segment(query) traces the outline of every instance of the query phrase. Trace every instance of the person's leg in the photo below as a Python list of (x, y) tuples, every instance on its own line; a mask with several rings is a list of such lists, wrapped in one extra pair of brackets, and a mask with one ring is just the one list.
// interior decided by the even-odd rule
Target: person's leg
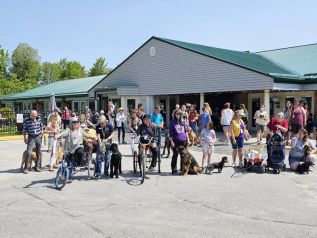
[(120, 143), (120, 139), (121, 131), (121, 127), (116, 128), (118, 129), (118, 143)]
[(41, 152), (42, 136), (40, 136), (42, 135), (38, 136), (35, 138), (36, 154), (37, 158), (36, 163), (36, 170), (39, 171), (40, 171), (39, 169), (41, 165), (41, 158), (42, 160), (41, 155), (42, 157)]
[(80, 147), (76, 149), (75, 154), (75, 155), (77, 166), (81, 166), (83, 161), (84, 152), (84, 148), (82, 147)]
[(53, 165), (56, 160), (57, 151), (56, 150), (57, 143), (57, 139), (53, 138), (53, 141), (51, 149), (51, 153), (49, 165), (49, 169), (52, 170), (53, 170)]
[[(204, 168), (206, 159), (207, 157), (207, 152), (203, 151), (203, 154), (201, 167)], [(207, 163), (207, 165), (208, 165), (208, 164)]]
[(126, 144), (125, 139), (125, 127), (123, 122), (122, 125), (122, 141), (125, 145)]
[(152, 166), (152, 168), (156, 167), (158, 153), (158, 149), (156, 144), (154, 142), (153, 145), (152, 143), (150, 147), (152, 154), (152, 161), (150, 167), (151, 168)]
[(225, 143), (228, 143), (227, 138), (227, 133), (226, 126), (223, 126), (223, 130), (225, 139)]
[(157, 128), (157, 138), (158, 136), (157, 140), (158, 138), (157, 145), (160, 150), (161, 144), (161, 138), (162, 132), (161, 128)]
[(104, 173), (106, 177), (109, 176), (109, 167), (112, 153), (111, 150), (107, 150), (106, 153), (105, 160)]
[(291, 163), (290, 164), (290, 169), (294, 171), (298, 168), (296, 167), (301, 163), (299, 162), (295, 161)]
[(102, 168), (102, 152), (100, 151), (100, 147), (101, 146), (97, 145), (97, 168), (96, 175), (99, 176), (100, 176), (102, 171), (101, 172)]
[(28, 139), (27, 149), (28, 155), (27, 159), (23, 162), (25, 163), (24, 166), (24, 170), (28, 170), (27, 169), (29, 162), (30, 158), (31, 160), (32, 151), (34, 147), (35, 143), (35, 139), (29, 136)]
[(172, 148), (173, 156), (172, 154), (171, 167), (172, 173), (176, 173), (177, 171), (177, 164), (178, 150), (177, 151), (178, 146), (176, 144), (177, 144), (175, 141), (175, 146)]

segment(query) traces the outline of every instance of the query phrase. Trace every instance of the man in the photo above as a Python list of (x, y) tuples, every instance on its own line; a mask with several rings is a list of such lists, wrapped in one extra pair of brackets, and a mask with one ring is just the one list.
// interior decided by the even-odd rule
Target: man
[[(36, 154), (37, 158), (35, 166), (35, 171), (40, 172), (42, 171), (39, 168), (39, 159), (41, 155), (41, 150), (42, 132), (43, 122), (42, 124), (42, 119), (38, 114), (36, 110), (32, 110), (29, 117), (24, 120), (23, 129), (24, 140), (25, 144), (27, 144), (28, 157), (25, 161), (24, 169), (22, 172), (27, 175), (27, 166), (31, 157), (33, 148), (34, 148), (34, 144), (36, 147)], [(28, 135), (28, 137), (25, 136)]]
[(258, 145), (262, 143), (262, 139), (265, 128), (269, 120), (269, 118), (268, 114), (265, 110), (265, 106), (263, 105), (261, 105), (260, 110), (257, 110), (254, 115), (254, 119), (257, 121), (255, 121), (257, 133), (257, 141)]
[[(143, 117), (143, 122), (138, 128), (136, 132), (137, 135), (140, 136), (148, 136), (149, 138), (154, 137), (155, 139), (156, 133), (156, 128), (150, 122), (150, 115), (146, 114)], [(152, 140), (152, 142), (149, 147), (152, 153), (152, 160), (151, 164), (149, 168), (150, 170), (156, 167), (158, 152), (157, 146)], [(140, 164), (141, 157), (144, 152), (142, 146), (139, 146), (139, 162)]]
[(156, 129), (157, 142), (158, 147), (160, 148), (161, 144), (161, 141), (162, 129), (164, 125), (164, 121), (161, 113), (160, 112), (160, 106), (156, 106), (155, 109), (155, 110), (151, 115), (151, 123), (153, 124)]
[(101, 173), (102, 164), (103, 156), (103, 147), (106, 146), (105, 157), (104, 173), (106, 177), (109, 177), (109, 167), (111, 156), (111, 152), (109, 149), (112, 142), (113, 133), (114, 131), (112, 125), (108, 123), (108, 122), (104, 116), (100, 117), (98, 125), (96, 127), (96, 132), (98, 137), (97, 156), (97, 172), (96, 177), (100, 179)]
[(284, 118), (284, 114), (283, 112), (279, 112), (276, 117), (276, 118), (273, 117), (270, 121), (267, 126), (269, 134), (272, 134), (276, 132), (280, 132), (284, 135), (288, 130), (288, 121)]

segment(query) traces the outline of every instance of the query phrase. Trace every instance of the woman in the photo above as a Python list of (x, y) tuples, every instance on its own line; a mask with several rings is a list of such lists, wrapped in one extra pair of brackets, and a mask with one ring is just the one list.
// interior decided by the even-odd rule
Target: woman
[(63, 128), (66, 129), (69, 124), (69, 122), (71, 115), (71, 111), (65, 106), (63, 111), (62, 114), (62, 119), (61, 117), (63, 124)]
[(244, 123), (242, 119), (242, 114), (240, 110), (234, 111), (234, 115), (232, 120), (230, 124), (231, 137), (232, 149), (233, 149), (232, 153), (233, 165), (235, 165), (236, 161), (236, 157), (238, 153), (239, 160), (239, 164), (243, 163), (242, 162), (242, 152), (244, 144), (244, 136), (248, 137), (249, 135), (245, 127)]
[(125, 125), (126, 117), (124, 113), (124, 110), (121, 106), (118, 110), (118, 113), (116, 115), (116, 126), (118, 129), (118, 141), (120, 144), (120, 140), (121, 130), (122, 132), (122, 144), (128, 144), (125, 141)]
[[(289, 161), (290, 169), (295, 171), (297, 167), (304, 158), (304, 152), (303, 148), (306, 144), (307, 145), (313, 150), (317, 149), (316, 148), (316, 147), (312, 140), (309, 139), (307, 131), (304, 129), (300, 129), (296, 137), (291, 138), (291, 149), (289, 155)], [(316, 155), (314, 154), (312, 155), (308, 155), (306, 159), (314, 162)]]
[(204, 106), (208, 111), (211, 117), (212, 113), (212, 110), (208, 102), (206, 102), (203, 104), (203, 108)]
[(240, 104), (240, 110), (241, 110), (243, 114), (242, 119), (243, 120), (246, 127), (247, 127), (248, 121), (248, 112), (245, 106), (245, 104)]
[(142, 120), (137, 116), (136, 110), (132, 110), (131, 113), (129, 121), (129, 128), (131, 133), (136, 133), (137, 128), (142, 124)]
[(221, 116), (220, 123), (222, 125), (225, 136), (225, 144), (226, 142), (229, 146), (230, 144), (230, 134), (229, 136), (230, 130), (230, 124), (233, 117), (234, 113), (230, 108), (230, 103), (228, 102), (224, 104), (224, 108), (221, 112)]
[(299, 105), (299, 101), (295, 99), (294, 102), (294, 106), (291, 121), (291, 131), (293, 134), (297, 134), (298, 133), (300, 129), (304, 128), (306, 125), (306, 113), (304, 110), (304, 108)]
[[(180, 110), (175, 110), (173, 117), (173, 120), (171, 120), (169, 127), (170, 140), (173, 153), (171, 164), (172, 174), (178, 173), (177, 172), (177, 164), (178, 150), (179, 146), (183, 145), (185, 147), (189, 144), (188, 129), (185, 122), (181, 119), (182, 111)], [(182, 168), (182, 162), (181, 164), (181, 170)]]
[(196, 133), (198, 116), (197, 112), (194, 108), (194, 105), (192, 105), (190, 106), (189, 115), (189, 125), (192, 129), (194, 133)]
[(58, 118), (59, 116), (57, 112), (55, 112), (49, 117), (49, 121), (45, 132), (48, 133), (48, 148), (52, 149), (51, 150), (51, 152), (49, 164), (49, 171), (51, 172), (55, 171), (53, 169), (53, 163), (56, 162), (57, 153), (56, 149), (57, 141), (57, 134), (61, 133), (60, 132), (60, 126), (58, 122)]
[(182, 121), (186, 121), (184, 122), (188, 123), (188, 117), (189, 117), (187, 112), (186, 109), (186, 105), (183, 104), (181, 107), (181, 111), (182, 113), (181, 117)]
[[(286, 101), (284, 112), (284, 117), (286, 121), (287, 119), (287, 121), (290, 126), (291, 115), (292, 117), (293, 106), (290, 101)], [(291, 127), (289, 126), (288, 130), (285, 134), (285, 140), (287, 145), (289, 145), (289, 143), (291, 132)]]

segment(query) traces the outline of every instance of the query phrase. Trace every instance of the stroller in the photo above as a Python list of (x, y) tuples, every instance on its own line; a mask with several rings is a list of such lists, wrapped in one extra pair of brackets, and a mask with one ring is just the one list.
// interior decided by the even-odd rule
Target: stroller
[(285, 157), (285, 144), (283, 136), (279, 133), (277, 132), (272, 135), (272, 136), (268, 141), (267, 146), (268, 158), (267, 162), (266, 171), (269, 171), (270, 168), (273, 169), (273, 173), (278, 175), (281, 171), (281, 170), (285, 171), (286, 169), (286, 164), (284, 163)]

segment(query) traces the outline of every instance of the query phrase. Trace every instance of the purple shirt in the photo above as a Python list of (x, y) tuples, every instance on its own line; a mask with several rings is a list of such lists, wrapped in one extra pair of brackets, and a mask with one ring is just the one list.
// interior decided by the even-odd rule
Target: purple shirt
[(186, 133), (188, 132), (188, 129), (185, 123), (185, 122), (180, 123), (182, 124), (178, 124), (176, 120), (172, 120), (170, 123), (169, 127), (169, 131), (170, 137), (174, 140), (172, 141), (182, 142), (187, 141)]

